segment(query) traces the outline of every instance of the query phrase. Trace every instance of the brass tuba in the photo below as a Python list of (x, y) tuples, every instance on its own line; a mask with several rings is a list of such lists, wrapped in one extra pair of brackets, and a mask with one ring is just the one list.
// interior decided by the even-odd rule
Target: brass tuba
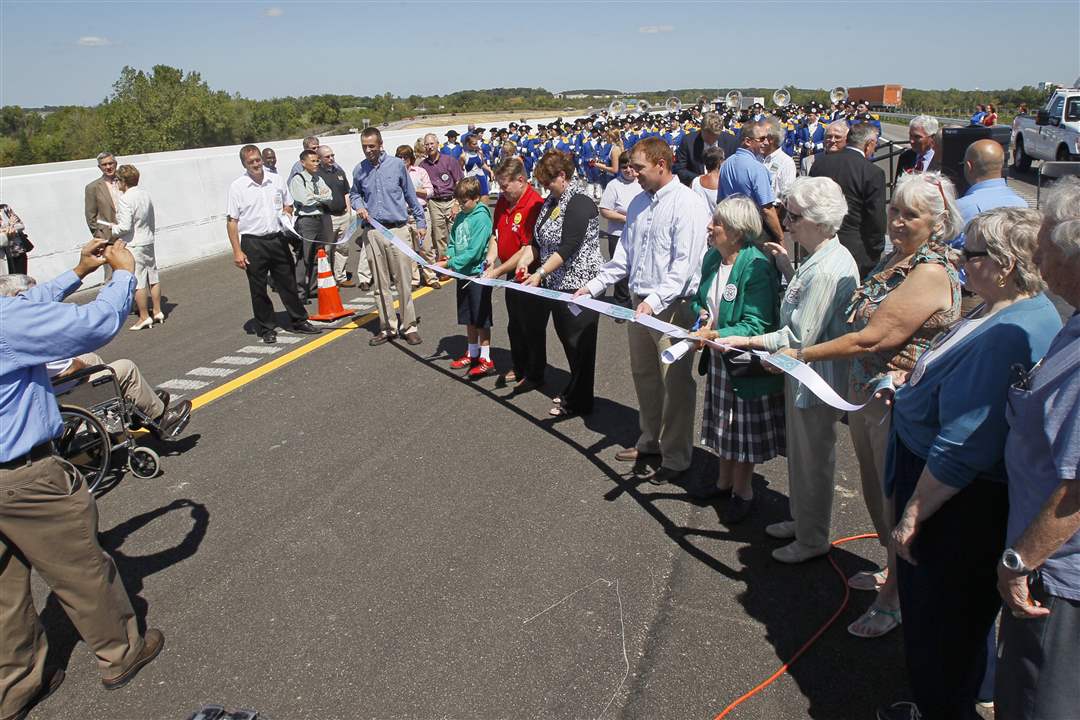
[(782, 88), (775, 91), (772, 97), (774, 106), (782, 108), (785, 107), (791, 103), (791, 96), (789, 90)]
[(742, 102), (742, 95), (740, 90), (732, 90), (727, 93), (725, 97), (725, 105), (732, 110), (737, 110), (741, 108)]
[(830, 91), (829, 95), (830, 101), (834, 104), (840, 103), (846, 101), (848, 97), (847, 89), (843, 86), (838, 86)]
[(621, 100), (614, 100), (609, 104), (608, 111), (609, 115), (614, 116), (622, 115), (626, 110), (626, 103)]
[(682, 109), (682, 104), (680, 98), (672, 96), (665, 103), (665, 109), (670, 113), (679, 113)]
[(649, 113), (651, 109), (651, 105), (645, 100), (640, 100), (637, 105), (637, 111), (643, 114)]

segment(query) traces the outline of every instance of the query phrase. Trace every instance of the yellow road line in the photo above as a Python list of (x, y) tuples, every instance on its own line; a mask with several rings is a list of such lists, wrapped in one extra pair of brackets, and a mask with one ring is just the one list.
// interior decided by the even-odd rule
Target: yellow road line
[[(367, 324), (378, 317), (378, 312), (370, 312), (353, 320), (339, 328), (334, 329), (311, 341), (246, 373), (231, 380), (196, 397), (192, 401), (193, 410), (204, 406), (262, 377), (279, 369)], [(424, 287), (413, 291), (412, 296), (415, 300), (433, 291), (430, 287)], [(398, 308), (399, 302), (395, 301), (394, 308)]]

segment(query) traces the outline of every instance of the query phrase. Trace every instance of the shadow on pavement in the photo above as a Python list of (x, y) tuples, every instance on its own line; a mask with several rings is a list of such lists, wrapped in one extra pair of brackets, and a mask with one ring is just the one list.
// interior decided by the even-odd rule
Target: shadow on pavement
[[(763, 625), (777, 657), (776, 667), (789, 660), (840, 606), (844, 595), (842, 580), (824, 557), (794, 566), (784, 565), (771, 558), (771, 551), (787, 541), (773, 541), (764, 534), (765, 525), (789, 518), (787, 496), (770, 488), (762, 475), (754, 474), (757, 510), (745, 522), (725, 528), (720, 521), (722, 501), (698, 502), (676, 485), (665, 491), (642, 492), (641, 467), (627, 466), (627, 473), (619, 473), (597, 455), (611, 445), (630, 446), (638, 436), (637, 410), (597, 396), (593, 413), (583, 418), (587, 428), (604, 436), (587, 447), (560, 431), (554, 418), (537, 417), (512, 403), (513, 394), (500, 394), (478, 383), (468, 383), (474, 390), (525, 419), (578, 452), (615, 485), (603, 497), (611, 502), (625, 493), (644, 510), (685, 553), (727, 579), (747, 586), (738, 598), (747, 615)], [(906, 695), (901, 636), (898, 631), (877, 640), (857, 639), (846, 632), (846, 625), (865, 610), (873, 600), (873, 593), (852, 592), (848, 609), (829, 630), (788, 672), (810, 704), (810, 717), (822, 719), (873, 717), (876, 708)], [(718, 531), (679, 526), (657, 506), (660, 501), (681, 500), (703, 507), (712, 505), (717, 512)], [(731, 567), (697, 545), (695, 539), (729, 541), (746, 545), (738, 551), (742, 567)], [(702, 477), (717, 476), (717, 456), (695, 444), (692, 469), (683, 482), (688, 487)], [(841, 547), (831, 552), (846, 577), (860, 570), (874, 569), (873, 564)], [(458, 374), (431, 362), (439, 356), (425, 357), (400, 344), (394, 347), (443, 375), (460, 379)], [(747, 678), (747, 689), (765, 678)], [(451, 336), (451, 345), (456, 348), (461, 341)]]
[[(209, 523), (209, 512), (205, 506), (190, 499), (177, 499), (167, 505), (133, 517), (99, 535), (100, 544), (113, 558), (126, 589), (137, 617), (141, 631), (145, 631), (148, 604), (140, 595), (144, 588), (144, 580), (149, 576), (182, 562), (195, 554), (206, 534)], [(174, 547), (148, 555), (130, 556), (121, 551), (122, 546), (133, 534), (164, 515), (183, 508), (189, 508), (193, 525), (184, 538)], [(49, 643), (47, 666), (64, 668), (68, 666), (71, 655), (80, 638), (54, 593), (50, 593), (40, 615)]]

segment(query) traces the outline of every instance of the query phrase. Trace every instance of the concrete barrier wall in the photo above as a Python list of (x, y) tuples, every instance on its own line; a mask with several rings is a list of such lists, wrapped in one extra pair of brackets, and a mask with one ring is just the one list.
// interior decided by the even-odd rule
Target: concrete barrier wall
[[(119, 157), (120, 164), (133, 164), (140, 170), (140, 185), (152, 195), (156, 216), (156, 255), (161, 269), (230, 251), (225, 228), (226, 191), (230, 183), (242, 173), (238, 145)], [(0, 202), (9, 204), (22, 218), (35, 248), (29, 259), (30, 273), (42, 281), (53, 277), (75, 265), (80, 247), (91, 237), (84, 218), (84, 186), (101, 175), (94, 159), (0, 169)], [(363, 157), (358, 134), (320, 138), (335, 149), (336, 161), (349, 173)], [(434, 132), (442, 138), (452, 128), (463, 134), (465, 125), (450, 125), (438, 127), (383, 131), (384, 147), (391, 155), (399, 144), (410, 144), (427, 132)], [(300, 140), (258, 143), (260, 148), (271, 147), (276, 151), (280, 172), (288, 173), (303, 147)], [(87, 279), (89, 285), (101, 281), (101, 272)], [(547, 123), (550, 119), (530, 120), (530, 124)]]

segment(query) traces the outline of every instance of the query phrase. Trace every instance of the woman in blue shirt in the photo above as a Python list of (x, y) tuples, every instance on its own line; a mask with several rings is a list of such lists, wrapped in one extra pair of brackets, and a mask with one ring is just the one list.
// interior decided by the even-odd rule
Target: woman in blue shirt
[(969, 286), (983, 302), (954, 328), (938, 337), (916, 363), (905, 385), (896, 392), (884, 491), (894, 496), (898, 520), (891, 539), (898, 557), (899, 592), (910, 686), (923, 719), (975, 718), (976, 693), (986, 665), (986, 638), (1001, 604), (996, 591), (996, 565), (1004, 547), (1008, 500), (1003, 455), (1007, 426), (1005, 415), (1008, 386), (1041, 359), (1061, 325), (1059, 314), (1042, 292), (1043, 284), (1033, 259), (1041, 216), (1033, 210), (1004, 207), (979, 215), (968, 225), (961, 259)]

